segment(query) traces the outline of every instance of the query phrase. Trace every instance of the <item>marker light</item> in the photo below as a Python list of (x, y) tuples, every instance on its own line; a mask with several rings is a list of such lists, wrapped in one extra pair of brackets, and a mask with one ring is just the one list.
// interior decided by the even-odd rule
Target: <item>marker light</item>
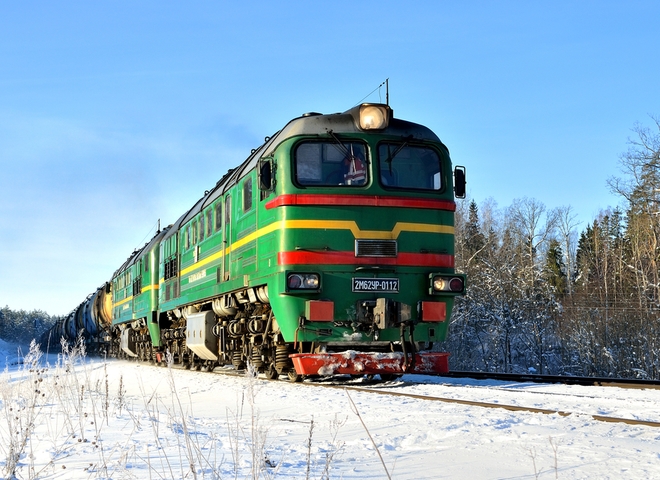
[(432, 277), (432, 281), (431, 284), (433, 293), (443, 292), (454, 293), (462, 293), (465, 287), (463, 278), (456, 276), (450, 277), (452, 276), (441, 276), (437, 275)]
[(365, 104), (360, 107), (360, 128), (364, 130), (378, 130), (387, 128), (389, 120), (389, 118), (387, 106), (383, 105), (371, 105)]

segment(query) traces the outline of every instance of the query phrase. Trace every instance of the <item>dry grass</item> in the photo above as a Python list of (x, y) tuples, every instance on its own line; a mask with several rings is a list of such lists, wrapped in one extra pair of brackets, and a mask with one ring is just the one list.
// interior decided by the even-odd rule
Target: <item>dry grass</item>
[[(257, 401), (263, 384), (252, 367), (247, 369), (243, 389), (237, 396), (235, 409), (227, 409), (224, 429), (210, 433), (205, 430), (204, 419), (195, 418), (193, 398), (181, 396), (176, 384), (170, 356), (167, 374), (168, 392), (164, 394), (148, 391), (138, 378), (130, 381), (138, 384), (140, 395), (128, 396), (124, 375), (113, 381), (109, 376), (107, 362), (87, 362), (83, 344), (72, 346), (64, 345), (54, 365), (45, 364), (38, 346), (33, 342), (18, 371), (5, 370), (0, 378), (0, 474), (6, 479), (41, 478), (61, 475), (63, 470), (84, 471), (86, 478), (214, 479), (227, 478), (269, 479), (286, 477), (280, 472), (285, 460), (281, 446), (269, 444), (267, 422), (262, 418)], [(308, 465), (301, 466), (301, 474), (308, 478), (329, 479), (333, 461), (344, 446), (337, 434), (346, 421), (335, 420), (330, 424), (331, 440), (323, 457), (312, 455), (312, 445), (316, 424), (312, 417), (306, 444)]]

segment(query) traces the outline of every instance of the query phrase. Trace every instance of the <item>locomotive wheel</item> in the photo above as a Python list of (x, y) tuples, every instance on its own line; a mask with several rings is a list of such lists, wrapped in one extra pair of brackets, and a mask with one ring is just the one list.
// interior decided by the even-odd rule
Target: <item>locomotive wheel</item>
[(279, 375), (273, 364), (271, 362), (266, 368), (264, 372), (266, 379), (271, 380), (275, 380), (277, 379)]
[(401, 377), (403, 376), (400, 374), (387, 374), (381, 373), (380, 376), (381, 380), (386, 381), (392, 381)]
[(293, 383), (301, 382), (303, 380), (303, 376), (298, 374), (295, 370), (289, 370), (287, 373), (288, 379)]

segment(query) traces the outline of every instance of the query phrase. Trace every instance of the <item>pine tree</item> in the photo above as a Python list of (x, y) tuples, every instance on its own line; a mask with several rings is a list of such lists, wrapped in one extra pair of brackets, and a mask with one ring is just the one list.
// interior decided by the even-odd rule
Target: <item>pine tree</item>
[(549, 246), (546, 255), (546, 260), (544, 268), (544, 279), (554, 290), (557, 295), (564, 296), (567, 290), (567, 281), (566, 268), (563, 259), (563, 253), (560, 245), (558, 241), (554, 239), (549, 242)]
[(473, 199), (469, 206), (468, 220), (465, 231), (465, 242), (468, 261), (475, 259), (483, 250), (486, 244), (486, 240), (481, 230), (479, 220), (478, 207), (475, 201)]

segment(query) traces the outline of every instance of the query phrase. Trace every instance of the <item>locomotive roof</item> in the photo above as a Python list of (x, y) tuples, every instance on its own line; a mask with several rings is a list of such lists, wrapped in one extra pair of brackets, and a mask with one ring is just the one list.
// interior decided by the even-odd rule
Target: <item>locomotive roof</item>
[[(282, 141), (293, 136), (306, 135), (326, 135), (331, 131), (336, 134), (349, 133), (365, 133), (358, 126), (356, 120), (356, 112), (359, 106), (342, 113), (324, 115), (316, 113), (309, 113), (290, 121), (276, 136), (281, 138), (280, 142), (270, 142), (262, 156), (269, 156)], [(417, 140), (441, 141), (428, 127), (392, 117), (387, 128), (383, 130), (377, 130), (379, 134), (407, 137)]]
[[(166, 240), (201, 211), (220, 197), (241, 180), (248, 172), (257, 167), (258, 160), (272, 154), (279, 145), (287, 139), (296, 136), (326, 136), (331, 131), (336, 134), (365, 133), (358, 126), (356, 119), (356, 114), (359, 110), (359, 105), (345, 112), (330, 114), (308, 113), (293, 119), (282, 129), (270, 137), (266, 137), (264, 143), (258, 149), (253, 149), (247, 159), (237, 167), (228, 171), (216, 184), (210, 191), (206, 191), (204, 196), (199, 200), (170, 227), (172, 227), (161, 240)], [(441, 141), (428, 127), (392, 117), (387, 128), (382, 130), (377, 130), (379, 134), (407, 137), (414, 140)]]
[(134, 250), (127, 260), (113, 273), (112, 278), (115, 278), (118, 274), (122, 272), (137, 261), (141, 257), (143, 252), (147, 252), (151, 250), (156, 243), (161, 241), (163, 237), (165, 237), (168, 231), (172, 229), (172, 224), (162, 230), (160, 230), (154, 235), (150, 241), (145, 244), (142, 248)]

